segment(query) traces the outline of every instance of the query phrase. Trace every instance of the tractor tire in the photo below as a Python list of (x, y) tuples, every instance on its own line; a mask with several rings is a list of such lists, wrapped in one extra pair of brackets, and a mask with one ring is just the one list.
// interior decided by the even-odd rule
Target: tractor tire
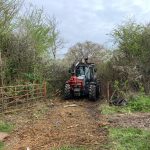
[(98, 84), (96, 87), (96, 97), (99, 98), (100, 98), (100, 92), (101, 94), (100, 86)]
[(66, 99), (70, 99), (72, 97), (70, 87), (70, 85), (68, 84), (65, 85), (64, 94), (64, 98)]
[(96, 92), (96, 85), (90, 85), (89, 88), (89, 100), (95, 101), (97, 99)]

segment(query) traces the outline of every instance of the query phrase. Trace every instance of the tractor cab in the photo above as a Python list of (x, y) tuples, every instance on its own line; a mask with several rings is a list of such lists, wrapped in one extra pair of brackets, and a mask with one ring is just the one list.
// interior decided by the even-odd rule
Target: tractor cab
[(76, 76), (80, 78), (80, 77), (84, 77), (86, 82), (93, 81), (95, 79), (95, 75), (96, 71), (95, 66), (94, 64), (78, 64), (78, 65), (75, 70), (76, 70), (75, 75), (76, 73)]

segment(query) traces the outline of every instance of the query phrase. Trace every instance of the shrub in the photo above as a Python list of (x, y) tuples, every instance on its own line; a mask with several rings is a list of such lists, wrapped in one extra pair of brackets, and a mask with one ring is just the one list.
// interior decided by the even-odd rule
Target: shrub
[(130, 101), (129, 102), (128, 107), (130, 107), (131, 111), (135, 111), (146, 112), (150, 112), (150, 97), (146, 96), (140, 96)]

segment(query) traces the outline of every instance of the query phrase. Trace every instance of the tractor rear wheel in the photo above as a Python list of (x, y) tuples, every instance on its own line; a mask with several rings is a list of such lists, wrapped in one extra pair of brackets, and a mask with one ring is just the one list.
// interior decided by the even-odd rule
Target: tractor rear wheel
[(94, 100), (95, 102), (96, 98), (96, 85), (90, 85), (89, 88), (89, 98), (90, 100)]
[(65, 85), (64, 94), (64, 98), (66, 99), (70, 99), (71, 97), (71, 90), (69, 89), (71, 89), (69, 84), (67, 84)]
[(100, 89), (100, 86), (98, 84), (96, 87), (96, 97), (99, 98), (100, 96), (100, 91), (101, 93)]

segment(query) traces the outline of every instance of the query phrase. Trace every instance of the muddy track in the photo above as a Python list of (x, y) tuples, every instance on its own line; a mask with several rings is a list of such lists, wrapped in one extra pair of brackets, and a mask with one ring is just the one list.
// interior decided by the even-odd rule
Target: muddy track
[(107, 130), (101, 127), (100, 117), (101, 118), (98, 108), (100, 104), (100, 101), (94, 102), (90, 102), (86, 100), (79, 100), (69, 101), (55, 100), (49, 107), (48, 111), (42, 118), (38, 119), (30, 120), (25, 124), (19, 127), (18, 130), (14, 131), (7, 140), (7, 149), (19, 150), (23, 150), (28, 147), (32, 150), (49, 150), (53, 148), (57, 149), (63, 146), (86, 147), (86, 149), (95, 150), (99, 150), (102, 146), (107, 140)]
[(128, 127), (137, 128), (141, 129), (150, 130), (150, 113), (134, 113), (132, 114), (119, 114), (108, 116), (108, 122), (112, 123), (111, 124), (111, 126), (116, 127)]

